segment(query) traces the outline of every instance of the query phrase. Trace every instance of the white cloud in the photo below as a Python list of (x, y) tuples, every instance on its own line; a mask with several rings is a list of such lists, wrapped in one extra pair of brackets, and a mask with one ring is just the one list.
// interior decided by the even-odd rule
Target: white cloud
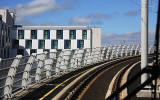
[(23, 20), (24, 20), (26, 16), (31, 16), (41, 14), (48, 11), (51, 11), (64, 10), (72, 8), (70, 6), (70, 2), (71, 4), (72, 0), (69, 0), (69, 2), (66, 2), (66, 0), (61, 1), (63, 2), (56, 3), (56, 1), (54, 0), (34, 0), (26, 4), (21, 4), (17, 5), (14, 9), (16, 10), (16, 22), (21, 23), (19, 22), (23, 22)]
[(126, 16), (136, 16), (140, 15), (140, 11), (129, 11), (123, 14)]
[[(140, 43), (141, 37), (141, 32), (139, 31), (136, 32), (127, 32), (123, 34), (110, 33), (104, 34), (101, 35), (101, 39), (102, 45), (117, 44), (133, 44), (131, 43), (136, 44)], [(153, 44), (154, 40), (154, 37), (155, 33), (154, 29), (150, 29), (152, 30), (149, 30), (149, 35), (148, 36), (149, 40), (149, 44)]]
[(70, 21), (71, 24), (79, 24), (83, 25), (90, 24), (97, 24), (98, 25), (103, 24), (103, 21), (101, 20), (111, 18), (112, 16), (108, 14), (98, 13), (91, 13), (93, 14), (89, 14), (88, 16), (82, 16), (84, 17), (80, 16), (77, 16), (73, 17)]
[(35, 0), (25, 5), (17, 5), (16, 10), (17, 12), (17, 16), (22, 16), (35, 15), (46, 11), (51, 10), (56, 8), (56, 3), (52, 0)]
[(86, 17), (82, 17), (76, 16), (72, 18), (70, 23), (73, 24), (91, 24), (92, 22), (91, 18)]
[(101, 19), (107, 19), (112, 17), (113, 16), (109, 14), (97, 13), (93, 13), (87, 16), (90, 18)]

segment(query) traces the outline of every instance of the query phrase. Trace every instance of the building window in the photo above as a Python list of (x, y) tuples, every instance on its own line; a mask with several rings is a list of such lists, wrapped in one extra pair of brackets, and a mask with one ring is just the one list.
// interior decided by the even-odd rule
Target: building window
[(32, 48), (32, 40), (26, 40), (26, 48)]
[(37, 39), (37, 30), (31, 30), (31, 39)]
[(8, 37), (10, 37), (10, 33), (11, 33), (9, 28), (8, 31)]
[(84, 48), (84, 40), (78, 40), (77, 43), (77, 48), (81, 49)]
[(49, 53), (51, 51), (48, 49), (44, 49), (43, 52), (45, 52)]
[(18, 30), (18, 39), (24, 39), (24, 30)]
[(82, 39), (87, 39), (87, 30), (83, 30), (82, 33)]
[(24, 56), (24, 49), (18, 49), (17, 51), (17, 55), (21, 55)]
[(12, 48), (18, 48), (19, 46), (19, 40), (12, 40)]
[(10, 49), (8, 47), (7, 58), (11, 57), (10, 56)]
[(71, 40), (64, 40), (64, 49), (71, 49)]
[(45, 47), (45, 40), (39, 40), (39, 46), (38, 44), (39, 49), (44, 49)]
[(76, 30), (70, 30), (69, 34), (69, 38), (72, 39), (76, 39)]
[(63, 30), (57, 30), (56, 34), (57, 32), (57, 39), (63, 39)]
[(53, 49), (58, 49), (58, 40), (52, 40), (51, 47)]
[(37, 50), (35, 49), (31, 49), (30, 51), (30, 55), (34, 53), (37, 53)]
[(50, 30), (44, 30), (44, 39), (50, 39)]

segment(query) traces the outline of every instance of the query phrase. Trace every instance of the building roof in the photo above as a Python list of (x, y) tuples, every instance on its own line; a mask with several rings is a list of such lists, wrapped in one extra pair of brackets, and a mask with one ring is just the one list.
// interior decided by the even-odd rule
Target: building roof
[(38, 26), (32, 25), (28, 26), (22, 25), (16, 25), (16, 28), (19, 29), (43, 29), (41, 30), (46, 29), (90, 29), (90, 27), (86, 26)]

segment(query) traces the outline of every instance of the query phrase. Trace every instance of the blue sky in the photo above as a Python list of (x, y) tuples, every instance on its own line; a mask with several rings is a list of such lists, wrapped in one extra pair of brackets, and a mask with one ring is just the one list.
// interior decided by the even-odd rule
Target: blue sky
[[(15, 9), (16, 11), (16, 23), (18, 24), (31, 25), (29, 24), (38, 25), (84, 25), (100, 27), (102, 28), (102, 42), (103, 46), (107, 41), (107, 43), (112, 41), (116, 42), (117, 41), (131, 41), (131, 40), (135, 41), (139, 41), (140, 37), (141, 24), (140, 21), (140, 14), (141, 0), (1, 0), (0, 7), (3, 8)], [(156, 12), (157, 6), (156, 4), (157, 0), (149, 0), (150, 5), (149, 3), (150, 8), (149, 13), (149, 30), (151, 39), (153, 39), (153, 34), (155, 29), (156, 21)]]

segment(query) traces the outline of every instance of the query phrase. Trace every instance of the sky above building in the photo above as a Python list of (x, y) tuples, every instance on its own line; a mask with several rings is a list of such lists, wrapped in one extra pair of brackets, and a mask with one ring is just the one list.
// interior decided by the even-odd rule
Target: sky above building
[[(7, 8), (16, 11), (16, 24), (29, 25), (87, 25), (93, 27), (101, 27), (102, 29), (102, 36), (101, 34), (102, 41), (102, 45), (109, 44), (120, 44), (128, 42), (132, 43), (136, 43), (140, 42), (141, 19), (141, 0), (1, 0), (0, 7), (3, 8)], [(157, 13), (157, 1), (159, 0), (149, 0), (149, 40), (153, 42), (156, 23), (157, 17), (156, 19)]]

